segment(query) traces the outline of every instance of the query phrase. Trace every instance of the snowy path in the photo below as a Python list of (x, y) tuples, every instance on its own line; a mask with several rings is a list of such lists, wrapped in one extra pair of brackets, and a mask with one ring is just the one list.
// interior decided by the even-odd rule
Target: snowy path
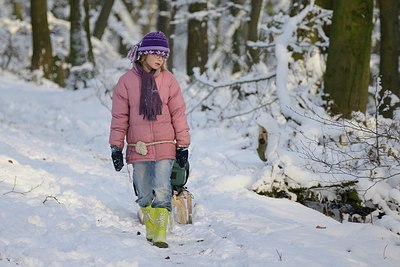
[[(110, 115), (108, 110), (101, 105), (91, 90), (75, 92), (33, 86), (2, 75), (0, 79), (0, 266), (278, 266), (400, 266), (400, 237), (384, 229), (365, 224), (341, 224), (317, 212), (285, 199), (272, 199), (257, 195), (248, 189), (257, 180), (259, 171), (263, 166), (253, 149), (242, 150), (251, 143), (246, 138), (238, 136), (238, 131), (222, 129), (193, 129), (192, 134), (191, 175), (188, 186), (195, 198), (194, 225), (176, 225), (169, 237), (170, 249), (157, 249), (145, 241), (144, 228), (136, 218), (137, 207), (126, 168), (118, 174), (114, 171), (109, 157), (108, 134)], [(320, 225), (327, 229), (317, 229)]]

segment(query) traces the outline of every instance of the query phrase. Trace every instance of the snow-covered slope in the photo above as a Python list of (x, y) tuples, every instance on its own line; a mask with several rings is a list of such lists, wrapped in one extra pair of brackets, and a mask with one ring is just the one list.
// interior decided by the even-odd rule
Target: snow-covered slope
[(108, 143), (110, 112), (99, 101), (91, 89), (73, 92), (47, 86), (38, 86), (23, 82), (12, 76), (4, 73), (0, 76), (0, 266), (222, 266), (400, 266), (400, 237), (385, 229), (368, 224), (340, 223), (300, 204), (284, 199), (272, 199), (255, 194), (250, 188), (258, 178), (259, 171), (263, 166), (253, 149), (241, 149), (250, 145), (246, 137), (239, 139), (235, 130), (222, 128), (192, 129), (191, 164), (192, 168), (188, 186), (195, 198), (193, 225), (176, 225), (168, 237), (170, 248), (160, 249), (152, 246), (145, 240), (144, 229), (136, 217), (137, 207), (126, 167), (119, 173), (115, 172), (112, 165)]

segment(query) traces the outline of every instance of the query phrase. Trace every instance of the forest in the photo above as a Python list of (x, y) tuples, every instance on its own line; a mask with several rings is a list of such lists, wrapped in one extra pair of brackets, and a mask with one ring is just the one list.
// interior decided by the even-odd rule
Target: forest
[(91, 0), (30, 0), (0, 0), (0, 68), (2, 72), (12, 72), (25, 80), (40, 84), (54, 83), (64, 90), (95, 90), (99, 100), (109, 109), (112, 90), (118, 77), (131, 66), (126, 55), (131, 46), (149, 31), (163, 31), (168, 37), (171, 50), (168, 67), (178, 78), (185, 96), (192, 128), (218, 124), (228, 128), (236, 129), (252, 138), (253, 146), (242, 149), (253, 149), (265, 165), (258, 181), (251, 189), (258, 194), (290, 199), (316, 209), (338, 220), (378, 223), (400, 235), (400, 190), (399, 35), (399, 2), (394, 0), (232, 0), (175, 0)]

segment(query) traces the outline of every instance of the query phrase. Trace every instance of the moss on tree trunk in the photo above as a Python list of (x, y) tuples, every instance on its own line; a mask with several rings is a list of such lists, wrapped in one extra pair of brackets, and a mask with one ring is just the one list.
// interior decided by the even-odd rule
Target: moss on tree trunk
[(330, 35), (330, 43), (328, 52), (327, 67), (325, 77), (325, 92), (328, 98), (334, 102), (331, 106), (332, 112), (336, 114), (342, 114), (348, 119), (353, 111), (358, 111), (365, 112), (367, 103), (369, 79), (369, 68), (371, 45), (371, 40), (373, 9), (373, 0), (355, 0), (351, 1), (341, 0), (337, 0), (333, 2), (333, 14), (332, 25)]

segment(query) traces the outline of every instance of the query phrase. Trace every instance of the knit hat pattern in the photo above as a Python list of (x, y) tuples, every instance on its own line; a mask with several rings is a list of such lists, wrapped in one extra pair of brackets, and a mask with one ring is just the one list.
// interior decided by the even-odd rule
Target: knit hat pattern
[(133, 62), (139, 60), (142, 55), (146, 55), (151, 54), (158, 55), (167, 58), (169, 57), (170, 50), (169, 48), (168, 41), (164, 33), (160, 31), (156, 32), (151, 32), (145, 35), (142, 40), (138, 43), (132, 46), (129, 52), (127, 57)]

